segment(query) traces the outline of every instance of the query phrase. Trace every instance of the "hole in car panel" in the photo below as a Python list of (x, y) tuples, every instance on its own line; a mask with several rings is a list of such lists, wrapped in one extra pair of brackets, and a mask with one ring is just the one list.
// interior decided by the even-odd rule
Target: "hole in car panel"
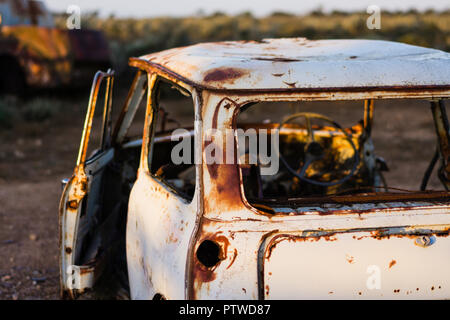
[(161, 293), (156, 293), (153, 298), (152, 300), (158, 301), (167, 300), (164, 296), (165, 295), (159, 294)]
[(206, 267), (209, 268), (214, 267), (220, 260), (220, 250), (221, 252), (220, 246), (216, 243), (210, 240), (204, 240), (199, 246), (196, 253), (198, 261)]

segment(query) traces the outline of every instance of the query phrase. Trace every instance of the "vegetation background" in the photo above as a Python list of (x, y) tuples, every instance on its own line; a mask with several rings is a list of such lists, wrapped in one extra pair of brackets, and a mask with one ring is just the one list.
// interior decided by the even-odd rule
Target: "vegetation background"
[[(403, 12), (381, 12), (381, 30), (369, 30), (366, 24), (369, 15), (365, 12), (350, 12), (334, 11), (330, 13), (324, 13), (320, 8), (305, 15), (298, 15), (282, 12), (277, 12), (265, 17), (254, 17), (249, 11), (235, 16), (230, 16), (220, 12), (207, 16), (200, 13), (195, 16), (179, 18), (169, 17), (162, 17), (142, 19), (130, 19), (118, 18), (113, 16), (102, 18), (95, 12), (84, 15), (81, 24), (82, 28), (90, 28), (103, 31), (109, 40), (116, 65), (119, 69), (123, 69), (129, 56), (137, 56), (170, 48), (182, 46), (208, 41), (243, 40), (259, 40), (265, 38), (294, 37), (305, 37), (311, 39), (348, 38), (385, 39), (450, 51), (450, 10), (439, 12), (432, 10), (421, 12), (414, 10)], [(63, 14), (56, 14), (55, 19), (58, 26), (65, 28), (67, 15)]]
[[(265, 38), (296, 37), (305, 37), (311, 39), (349, 38), (384, 39), (450, 51), (450, 10), (442, 11), (427, 10), (423, 12), (415, 10), (393, 12), (381, 11), (381, 30), (369, 29), (366, 24), (369, 14), (363, 11), (355, 12), (334, 11), (330, 13), (324, 13), (321, 8), (303, 15), (296, 15), (284, 12), (276, 12), (264, 17), (255, 17), (249, 12), (244, 12), (238, 15), (232, 16), (219, 12), (209, 15), (199, 13), (195, 16), (181, 17), (132, 18), (102, 17), (96, 11), (82, 15), (81, 28), (103, 31), (110, 43), (114, 70), (119, 73), (126, 71), (129, 57), (207, 41), (245, 40), (259, 40)], [(32, 101), (25, 102), (14, 99), (0, 97), (0, 128), (11, 128), (13, 124), (21, 121), (30, 122), (40, 122), (55, 115), (63, 103), (40, 96), (38, 102)], [(68, 15), (64, 13), (54, 13), (56, 26), (65, 29)]]

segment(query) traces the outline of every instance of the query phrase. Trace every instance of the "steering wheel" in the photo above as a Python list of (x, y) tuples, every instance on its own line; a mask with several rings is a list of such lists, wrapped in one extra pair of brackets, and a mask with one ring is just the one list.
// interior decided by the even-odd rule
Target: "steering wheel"
[[(278, 128), (279, 129), (288, 122), (301, 117), (305, 118), (308, 137), (308, 142), (305, 147), (305, 163), (301, 169), (295, 170), (289, 165), (284, 157), (278, 149), (279, 158), (290, 173), (302, 181), (315, 185), (326, 187), (338, 185), (343, 183), (355, 175), (359, 162), (359, 154), (355, 145), (352, 140), (352, 137), (337, 123), (333, 120), (320, 114), (305, 112), (300, 112), (285, 118)], [(324, 148), (314, 139), (314, 133), (311, 126), (311, 119), (319, 119), (329, 123), (343, 133), (346, 139), (350, 144), (354, 151), (353, 164), (351, 171), (344, 177), (337, 181), (331, 182), (322, 182), (305, 177), (305, 173), (312, 163), (323, 158), (324, 156)]]

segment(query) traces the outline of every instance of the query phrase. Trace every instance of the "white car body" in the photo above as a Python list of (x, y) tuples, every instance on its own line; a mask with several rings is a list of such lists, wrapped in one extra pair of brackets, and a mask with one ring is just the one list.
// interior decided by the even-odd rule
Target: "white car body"
[[(115, 141), (96, 157), (86, 162), (86, 152), (92, 117), (88, 114), (75, 174), (66, 186), (61, 202), (61, 279), (63, 296), (73, 298), (92, 287), (103, 268), (97, 261), (79, 266), (76, 255), (81, 225), (88, 229), (90, 224), (83, 220), (83, 203), (97, 188), (93, 172), (98, 172), (115, 156), (117, 145), (124, 149), (142, 146), (136, 180), (132, 186), (126, 214), (126, 255), (131, 299), (446, 299), (450, 297), (450, 200), (448, 192), (432, 193), (350, 196), (309, 202), (273, 203), (268, 213), (247, 201), (242, 186), (242, 175), (237, 165), (207, 164), (204, 150), (205, 132), (212, 128), (220, 130), (232, 129), (235, 116), (243, 105), (253, 101), (288, 101), (400, 99), (424, 99), (432, 101), (436, 115), (442, 115), (439, 101), (450, 98), (450, 54), (440, 51), (384, 41), (356, 40), (334, 40), (312, 41), (300, 39), (272, 39), (255, 42), (208, 43), (169, 50), (130, 60), (130, 65), (141, 70), (133, 85), (148, 97), (145, 128), (142, 139), (125, 145), (122, 140), (132, 118), (133, 97), (129, 99), (123, 112), (124, 116), (112, 136)], [(195, 191), (192, 201), (188, 201), (150, 174), (148, 162), (151, 141), (164, 138), (154, 136), (152, 89), (160, 77), (171, 82), (190, 93), (193, 99), (196, 125), (191, 135), (199, 147), (195, 151), (201, 162), (195, 165)], [(200, 245), (206, 241), (217, 246), (218, 263), (208, 267), (199, 260), (198, 254)], [(443, 164), (448, 164), (448, 126), (436, 120)], [(149, 88), (139, 87), (139, 83), (146, 80)], [(95, 85), (90, 106), (95, 106)], [(111, 79), (112, 75), (104, 74), (104, 78)]]

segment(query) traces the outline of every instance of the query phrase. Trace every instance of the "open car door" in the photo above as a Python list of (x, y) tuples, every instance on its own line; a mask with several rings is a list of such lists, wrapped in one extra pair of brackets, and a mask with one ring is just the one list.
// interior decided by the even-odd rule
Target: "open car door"
[[(101, 230), (105, 228), (105, 224), (111, 224), (114, 219), (114, 210), (105, 205), (104, 187), (108, 183), (105, 178), (108, 167), (114, 157), (114, 149), (111, 142), (111, 101), (114, 78), (114, 72), (110, 70), (106, 73), (100, 71), (96, 74), (93, 83), (74, 174), (70, 180), (63, 182), (64, 187), (59, 210), (60, 246), (60, 268), (61, 294), (63, 298), (74, 299), (93, 286), (104, 268), (105, 257), (109, 246), (114, 240), (114, 233), (106, 237), (102, 237)], [(100, 88), (103, 83), (105, 91), (104, 103), (100, 141), (100, 147), (87, 157), (88, 148), (91, 135), (91, 131)]]

